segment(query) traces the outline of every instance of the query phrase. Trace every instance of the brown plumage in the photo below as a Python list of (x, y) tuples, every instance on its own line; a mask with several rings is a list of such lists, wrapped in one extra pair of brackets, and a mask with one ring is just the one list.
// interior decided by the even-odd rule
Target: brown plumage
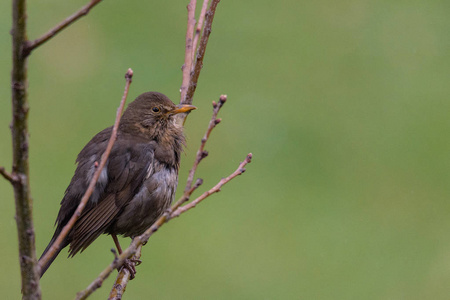
[[(163, 93), (149, 92), (141, 95), (129, 105), (120, 122), (117, 138), (105, 167), (102, 171), (94, 191), (81, 215), (63, 243), (61, 249), (70, 244), (69, 257), (87, 248), (102, 233), (133, 237), (141, 234), (156, 221), (170, 205), (174, 197), (177, 185), (180, 156), (184, 142), (182, 127), (174, 122), (174, 114), (190, 111), (196, 107), (188, 105), (174, 105)], [(112, 126), (95, 135), (79, 154), (76, 161), (78, 164), (74, 175), (65, 193), (56, 221), (57, 226), (53, 237), (41, 257), (47, 252), (76, 209), (95, 171), (95, 162), (99, 162), (111, 135)], [(41, 271), (41, 277), (59, 253), (58, 251)]]

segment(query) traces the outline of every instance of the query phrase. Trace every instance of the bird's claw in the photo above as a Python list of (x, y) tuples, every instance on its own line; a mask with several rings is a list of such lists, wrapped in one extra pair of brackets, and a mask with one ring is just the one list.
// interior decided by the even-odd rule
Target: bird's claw
[(130, 280), (134, 279), (135, 278), (136, 270), (135, 266), (137, 265), (136, 261), (140, 261), (141, 260), (126, 259), (123, 264), (118, 270), (119, 272), (124, 268), (126, 268), (130, 273)]

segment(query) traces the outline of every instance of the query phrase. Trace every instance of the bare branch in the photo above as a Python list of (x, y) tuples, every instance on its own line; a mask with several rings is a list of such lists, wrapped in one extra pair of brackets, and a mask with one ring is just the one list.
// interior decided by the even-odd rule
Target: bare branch
[(192, 56), (192, 49), (193, 37), (194, 29), (196, 21), (195, 20), (195, 16), (196, 0), (191, 0), (187, 7), (188, 13), (188, 18), (186, 35), (185, 56), (185, 60), (182, 69), (183, 74), (182, 78), (182, 84), (180, 89), (181, 95), (181, 99), (180, 103), (184, 103), (190, 80), (190, 75), (193, 61)]
[(205, 18), (206, 12), (208, 6), (209, 0), (204, 0), (199, 18), (195, 32), (194, 40), (193, 41), (192, 54), (191, 58), (193, 62), (195, 58), (195, 53), (197, 49), (198, 40), (203, 27), (203, 23)]
[(218, 112), (227, 100), (227, 95), (221, 95), (217, 104), (214, 100), (213, 103), (213, 114), (209, 123), (209, 125), (205, 134), (201, 141), (201, 144), (197, 152), (196, 158), (194, 162), (193, 166), (189, 172), (189, 173), (185, 189), (185, 193), (191, 188), (195, 173), (197, 169), (198, 165), (202, 159), (206, 157), (209, 154), (204, 149), (206, 143), (212, 131), (216, 125), (220, 123), (221, 119), (217, 119)]
[(237, 176), (240, 175), (245, 172), (245, 168), (244, 168), (247, 164), (251, 162), (252, 157), (252, 153), (249, 153), (244, 161), (239, 165), (238, 169), (229, 176), (220, 180), (218, 184), (209, 190), (202, 194), (202, 195), (191, 202), (190, 203), (180, 207), (174, 211), (171, 215), (171, 219), (179, 216), (183, 213), (194, 207), (212, 194), (220, 191), (222, 186)]
[(88, 4), (83, 7), (78, 11), (64, 20), (39, 38), (33, 41), (29, 41), (25, 43), (23, 51), (23, 56), (28, 56), (31, 52), (33, 50), (49, 40), (61, 31), (82, 17), (88, 14), (91, 9), (103, 0), (91, 0)]
[[(122, 267), (119, 272), (116, 278), (116, 280), (113, 286), (109, 296), (108, 300), (118, 300), (122, 299), (123, 294), (125, 291), (127, 285), (131, 277), (131, 274), (128, 268)], [(134, 260), (138, 260), (141, 256), (141, 251), (142, 245), (137, 248), (137, 252), (133, 255), (132, 259)]]
[(12, 184), (16, 183), (18, 180), (18, 179), (15, 175), (11, 174), (10, 173), (6, 171), (4, 167), (0, 167), (0, 174), (7, 180)]
[[(35, 247), (35, 235), (32, 214), (33, 202), (31, 196), (29, 180), (29, 148), (28, 117), (29, 107), (27, 93), (28, 86), (27, 71), (27, 58), (22, 55), (23, 45), (26, 40), (26, 27), (27, 23), (26, 8), (26, 0), (12, 0), (12, 69), (11, 76), (12, 98), (12, 122), (11, 126), (12, 134), (13, 157), (11, 178), (16, 178), (13, 185), (15, 198), (15, 216), (18, 234), (19, 253), (19, 257), (21, 276), (21, 288), (23, 299), (41, 299), (41, 293)], [(3, 171), (2, 175), (8, 174)]]
[[(199, 178), (198, 177), (194, 185), (186, 192), (184, 194), (180, 199), (178, 202), (180, 202), (180, 204), (174, 203), (176, 204), (172, 206), (171, 211), (175, 208), (180, 206), (183, 203), (189, 200), (190, 197), (195, 190), (203, 184), (203, 179)], [(183, 199), (184, 198), (186, 199)]]
[(112, 132), (106, 149), (102, 156), (99, 164), (96, 162), (97, 169), (92, 178), (89, 185), (76, 210), (69, 221), (65, 226), (47, 253), (43, 256), (39, 262), (39, 267), (45, 266), (48, 261), (55, 255), (60, 248), (62, 243), (67, 235), (70, 231), (80, 216), (90, 197), (94, 190), (100, 174), (106, 163), (114, 143), (117, 137), (117, 132), (121, 116), (124, 108), (130, 85), (132, 81), (133, 71), (129, 68), (126, 74), (125, 73), (126, 83), (124, 93), (119, 106), (117, 110), (116, 117)]
[(203, 60), (211, 31), (212, 25), (217, 5), (221, 0), (212, 0), (211, 4), (206, 14), (205, 21), (205, 26), (201, 37), (199, 46), (197, 51), (196, 60), (193, 72), (191, 73), (188, 90), (187, 91), (186, 97), (181, 99), (181, 104), (192, 104), (193, 97), (197, 84), (200, 73), (203, 66)]
[[(101, 286), (104, 280), (117, 268), (123, 264), (125, 260), (135, 254), (139, 246), (144, 245), (148, 240), (156, 231), (173, 217), (175, 217), (195, 206), (189, 207), (186, 204), (186, 208), (180, 207), (181, 210), (176, 210), (168, 216), (166, 213), (158, 219), (155, 223), (140, 236), (134, 238), (129, 247), (122, 252), (108, 267), (104, 269), (94, 281), (84, 290), (78, 293), (76, 299), (78, 300), (85, 299), (97, 289)], [(239, 166), (236, 171), (229, 176), (221, 180), (216, 186), (193, 201), (192, 203), (198, 204), (212, 194), (219, 191), (221, 187), (232, 179), (241, 174), (245, 171), (244, 166), (251, 162), (252, 154), (248, 154), (245, 160)]]

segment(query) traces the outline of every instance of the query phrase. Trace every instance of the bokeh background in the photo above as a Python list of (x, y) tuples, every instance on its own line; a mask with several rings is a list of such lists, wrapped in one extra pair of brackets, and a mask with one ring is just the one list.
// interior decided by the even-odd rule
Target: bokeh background
[[(197, 175), (205, 180), (202, 190), (211, 187), (222, 177), (231, 173), (250, 151), (255, 157), (245, 173), (194, 210), (165, 225), (145, 247), (136, 279), (129, 284), (125, 297), (133, 299), (448, 299), (450, 275), (450, 117), (450, 1), (384, 1), (362, 0), (328, 1), (222, 1), (219, 5), (194, 103), (200, 108), (190, 115), (186, 127), (188, 146), (182, 162), (180, 186), (184, 186), (185, 178), (211, 114), (211, 102), (225, 92), (230, 99), (219, 115), (224, 120), (213, 133), (207, 147), (211, 154), (200, 166)], [(53, 234), (53, 225), (63, 193), (73, 174), (75, 156), (95, 133), (112, 124), (124, 87), (124, 73), (130, 66), (135, 72), (129, 101), (144, 91), (154, 90), (162, 92), (178, 103), (183, 60), (187, 1), (128, 1), (106, 0), (92, 10), (90, 14), (32, 53), (29, 64), (31, 183), (38, 256)], [(64, 250), (41, 281), (44, 299), (71, 299), (76, 292), (86, 287), (111, 260), (112, 239), (104, 235), (75, 259), (67, 259)], [(0, 183), (1, 202), (0, 223), (2, 266), (0, 285), (3, 299), (20, 299), (20, 289), (13, 193), (8, 183), (2, 179)], [(11, 167), (10, 114), (10, 2), (0, 1), (0, 165)], [(47, 0), (28, 2), (29, 38), (36, 38), (87, 2), (82, 0), (62, 1)], [(112, 276), (91, 299), (105, 299), (112, 284)]]

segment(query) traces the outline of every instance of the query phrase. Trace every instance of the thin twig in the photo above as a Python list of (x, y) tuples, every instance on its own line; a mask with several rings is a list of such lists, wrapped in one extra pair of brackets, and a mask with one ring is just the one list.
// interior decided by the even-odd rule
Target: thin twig
[(195, 32), (194, 40), (193, 41), (192, 54), (191, 58), (193, 62), (194, 61), (197, 48), (198, 40), (203, 27), (203, 23), (205, 18), (207, 7), (208, 9), (208, 4), (209, 0), (204, 0), (199, 18)]
[(200, 146), (197, 152), (195, 160), (193, 166), (189, 172), (189, 173), (185, 189), (185, 192), (189, 190), (192, 186), (193, 179), (199, 163), (204, 158), (208, 155), (208, 152), (204, 150), (207, 141), (212, 131), (216, 125), (220, 123), (221, 119), (217, 119), (218, 112), (225, 103), (227, 99), (227, 95), (221, 95), (217, 104), (214, 100), (213, 103), (213, 114), (210, 121), (206, 132), (203, 138), (202, 138)]
[(82, 17), (88, 14), (90, 10), (102, 0), (91, 0), (88, 4), (83, 7), (78, 11), (70, 16), (50, 30), (42, 36), (34, 41), (30, 41), (26, 42), (23, 51), (23, 55), (26, 56), (30, 54), (32, 50), (33, 50), (41, 45), (46, 42), (68, 26), (70, 25)]
[(132, 81), (133, 71), (129, 68), (126, 74), (125, 73), (126, 83), (124, 93), (119, 106), (117, 110), (116, 117), (112, 132), (108, 144), (95, 173), (92, 178), (89, 185), (76, 210), (69, 221), (65, 226), (49, 250), (42, 258), (39, 262), (39, 266), (40, 268), (45, 265), (49, 260), (60, 248), (61, 244), (76, 222), (80, 216), (90, 197), (94, 190), (100, 174), (106, 163), (114, 143), (117, 137), (117, 132), (121, 116), (124, 108), (130, 85)]
[(6, 171), (4, 167), (0, 167), (0, 174), (7, 180), (12, 184), (13, 184), (18, 181), (18, 177)]
[[(116, 280), (113, 286), (109, 296), (108, 300), (117, 300), (122, 299), (123, 293), (124, 293), (131, 276), (130, 270), (128, 268), (122, 267), (119, 272), (116, 278)], [(137, 252), (133, 255), (132, 259), (135, 260), (139, 260), (141, 256), (141, 251), (142, 245), (137, 248)]]
[(201, 185), (203, 184), (203, 179), (199, 178), (198, 177), (195, 183), (189, 190), (185, 191), (184, 192), (182, 197), (172, 206), (168, 212), (168, 213), (172, 214), (170, 213), (175, 210), (184, 203), (188, 201), (189, 201), (190, 197), (195, 190)]
[(202, 194), (202, 195), (191, 202), (185, 205), (180, 207), (171, 214), (171, 218), (179, 217), (183, 213), (193, 208), (202, 201), (212, 194), (220, 191), (222, 186), (237, 176), (245, 172), (245, 165), (251, 162), (252, 157), (252, 153), (249, 153), (244, 161), (239, 165), (238, 169), (229, 176), (220, 180), (218, 184), (209, 190)]
[(196, 21), (195, 20), (195, 16), (196, 0), (191, 0), (187, 7), (188, 13), (187, 29), (186, 34), (185, 57), (184, 64), (182, 68), (183, 75), (182, 84), (180, 89), (181, 95), (181, 99), (180, 103), (183, 103), (189, 86), (191, 70), (193, 61), (192, 58), (192, 48), (194, 29)]
[(189, 86), (185, 98), (181, 98), (181, 104), (192, 104), (193, 97), (197, 84), (200, 73), (203, 66), (203, 60), (211, 31), (213, 19), (215, 14), (216, 8), (220, 0), (212, 0), (211, 4), (206, 14), (205, 20), (205, 24), (198, 49), (197, 51), (196, 60), (193, 72), (191, 74), (189, 82)]
[[(92, 283), (84, 290), (78, 293), (76, 299), (79, 300), (85, 299), (97, 289), (101, 286), (104, 280), (117, 268), (123, 264), (125, 260), (135, 254), (139, 246), (144, 245), (148, 240), (156, 231), (173, 217), (177, 217), (182, 213), (188, 210), (188, 209), (176, 210), (169, 216), (165, 214), (158, 219), (155, 223), (140, 236), (134, 238), (129, 247), (122, 252), (111, 264), (106, 267)], [(192, 202), (197, 204), (212, 194), (219, 191), (222, 186), (245, 171), (244, 167), (251, 162), (252, 154), (250, 153), (234, 172), (229, 176), (223, 179), (215, 186), (213, 188), (196, 199)]]

